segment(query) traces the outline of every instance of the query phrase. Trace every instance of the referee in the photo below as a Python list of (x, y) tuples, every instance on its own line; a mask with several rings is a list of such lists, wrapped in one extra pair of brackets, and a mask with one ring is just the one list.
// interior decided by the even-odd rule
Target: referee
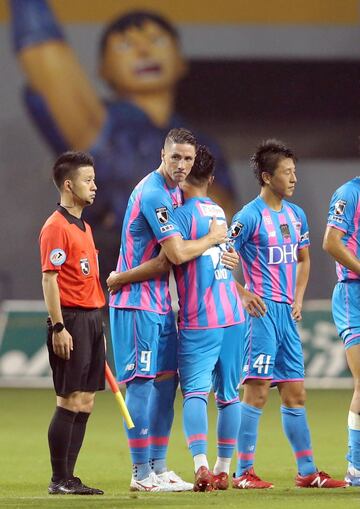
[(49, 494), (101, 495), (104, 491), (84, 485), (79, 478), (74, 476), (74, 467), (85, 435), (86, 425), (94, 403), (95, 391), (104, 390), (105, 380), (104, 370), (105, 358), (105, 350), (101, 309), (106, 302), (100, 285), (97, 255), (90, 226), (81, 219), (83, 209), (94, 202), (97, 188), (95, 182), (94, 159), (86, 153), (73, 151), (62, 154), (56, 161), (53, 168), (53, 180), (60, 194), (60, 203), (54, 213), (47, 219), (40, 233), (40, 244), (43, 294), (49, 315), (48, 322), (48, 338), (47, 343), (56, 397), (56, 408), (48, 430), (48, 438), (52, 469), (52, 477), (48, 489)]

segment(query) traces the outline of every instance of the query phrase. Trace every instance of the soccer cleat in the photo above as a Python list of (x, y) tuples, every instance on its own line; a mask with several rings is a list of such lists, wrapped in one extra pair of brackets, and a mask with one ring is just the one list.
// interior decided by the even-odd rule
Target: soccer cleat
[(207, 467), (203, 466), (199, 467), (199, 468), (195, 474), (195, 480), (193, 488), (193, 491), (198, 492), (206, 492), (213, 491), (213, 475), (209, 470)]
[(261, 480), (255, 473), (252, 466), (250, 469), (244, 472), (241, 476), (237, 477), (233, 476), (232, 484), (233, 488), (238, 489), (267, 489), (275, 487), (272, 483), (265, 481)]
[(348, 465), (348, 469), (345, 476), (345, 480), (350, 486), (354, 486), (359, 487), (360, 485), (360, 470), (355, 468), (354, 465), (349, 462)]
[(350, 486), (360, 487), (360, 476), (358, 476), (352, 475), (348, 470), (347, 472), (344, 479), (346, 483)]
[(175, 491), (169, 483), (165, 482), (158, 477), (154, 472), (151, 472), (149, 476), (142, 480), (136, 480), (133, 476), (130, 484), (130, 491), (158, 492), (164, 492)]
[(80, 492), (82, 492), (77, 494), (90, 495), (103, 495), (104, 491), (100, 489), (96, 488), (89, 487), (82, 483), (81, 479), (78, 477), (72, 477), (71, 479), (67, 481), (67, 485), (72, 487)]
[(68, 480), (64, 480), (57, 482), (51, 481), (48, 488), (48, 493), (52, 495), (101, 495), (105, 493), (101, 490), (96, 488), (91, 488), (83, 484), (77, 476), (73, 478)]
[(326, 473), (322, 471), (318, 471), (310, 475), (302, 476), (298, 474), (295, 479), (295, 486), (303, 488), (345, 488), (349, 485), (346, 481), (336, 480), (332, 478)]
[(214, 490), (227, 490), (229, 486), (229, 477), (227, 473), (226, 472), (222, 472), (218, 474), (213, 474), (213, 486)]
[(157, 478), (169, 485), (170, 491), (178, 492), (187, 491), (193, 490), (193, 484), (185, 481), (178, 476), (175, 472), (171, 471), (167, 471), (160, 474), (157, 474)]

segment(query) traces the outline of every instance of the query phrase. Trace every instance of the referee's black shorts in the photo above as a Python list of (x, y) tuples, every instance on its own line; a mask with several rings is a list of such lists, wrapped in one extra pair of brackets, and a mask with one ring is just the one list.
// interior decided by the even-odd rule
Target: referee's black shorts
[(73, 341), (73, 349), (70, 353), (70, 360), (65, 360), (56, 355), (53, 350), (52, 343), (52, 333), (50, 320), (48, 318), (48, 331), (47, 344), (50, 364), (52, 371), (55, 391), (58, 396), (65, 396), (76, 391), (89, 392), (93, 392), (105, 389), (105, 349), (103, 327), (102, 313), (101, 309), (62, 308), (64, 324), (67, 330), (71, 334)]

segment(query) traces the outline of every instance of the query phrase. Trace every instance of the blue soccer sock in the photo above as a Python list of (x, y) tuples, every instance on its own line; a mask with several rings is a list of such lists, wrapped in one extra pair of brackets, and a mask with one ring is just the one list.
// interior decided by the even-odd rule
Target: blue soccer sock
[(238, 400), (229, 404), (217, 403), (218, 410), (217, 431), (217, 445), (218, 457), (223, 458), (231, 458), (235, 447), (238, 435), (240, 423), (240, 412), (241, 408), (240, 401)]
[(236, 475), (238, 477), (242, 475), (245, 471), (250, 469), (253, 466), (254, 462), (258, 432), (259, 421), (262, 414), (262, 410), (258, 408), (242, 402), (240, 406), (240, 424), (238, 436), (238, 457)]
[(290, 443), (295, 455), (299, 474), (305, 476), (313, 473), (317, 470), (313, 458), (313, 453), (311, 443), (310, 433), (307, 421), (306, 410), (304, 407), (300, 408), (290, 408), (281, 405), (282, 423), (284, 431)]
[(130, 414), (136, 427), (129, 429), (125, 427), (128, 438), (128, 442), (133, 465), (133, 473), (140, 480), (146, 478), (150, 474), (151, 470), (149, 463), (150, 444), (149, 439), (149, 405), (150, 395), (153, 384), (153, 380), (144, 378), (136, 378), (127, 383), (126, 398), (126, 403)]
[(174, 402), (176, 394), (176, 390), (178, 385), (178, 378), (176, 374), (170, 378), (160, 381), (155, 380), (151, 393), (149, 405), (150, 427), (150, 458), (151, 466), (157, 475), (167, 471), (166, 462), (166, 457), (170, 433), (174, 416)]
[(183, 426), (188, 445), (193, 457), (199, 454), (207, 454), (207, 437), (208, 429), (207, 406), (207, 400), (206, 396), (197, 395), (197, 396), (184, 397), (183, 410)]
[(349, 411), (348, 420), (348, 433), (349, 453), (348, 458), (350, 463), (356, 470), (360, 470), (360, 415), (354, 412)]

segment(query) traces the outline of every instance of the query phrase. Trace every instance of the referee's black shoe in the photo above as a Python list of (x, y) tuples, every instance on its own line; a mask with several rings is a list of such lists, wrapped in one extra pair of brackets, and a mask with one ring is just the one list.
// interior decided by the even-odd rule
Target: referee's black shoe
[(64, 480), (57, 482), (51, 481), (48, 488), (48, 493), (52, 495), (67, 495), (65, 494), (74, 495), (103, 495), (104, 491), (96, 488), (92, 488), (84, 485), (78, 477), (74, 477), (68, 480)]

